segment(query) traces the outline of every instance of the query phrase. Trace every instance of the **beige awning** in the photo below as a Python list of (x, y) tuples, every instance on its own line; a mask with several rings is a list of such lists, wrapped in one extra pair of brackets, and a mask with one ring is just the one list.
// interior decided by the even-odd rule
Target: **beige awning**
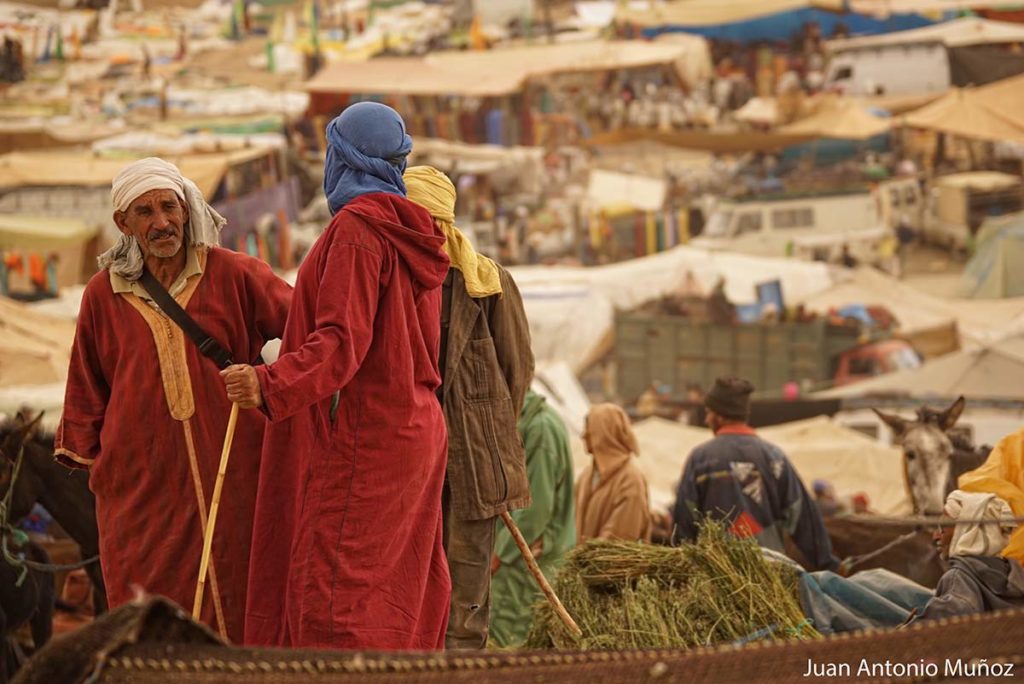
[[(117, 174), (127, 165), (133, 161), (135, 157), (115, 158), (93, 156), (91, 152), (46, 151), (15, 152), (0, 156), (0, 188), (13, 188), (38, 186), (61, 187), (109, 187)], [(174, 155), (164, 156), (166, 160), (177, 165), (184, 176), (192, 179), (208, 199), (214, 194), (229, 167), (249, 161), (269, 153), (273, 148), (260, 147), (240, 150), (225, 153)]]
[(903, 123), (910, 127), (931, 130), (967, 138), (994, 141), (1010, 141), (1024, 143), (1024, 123), (1019, 123), (990, 105), (992, 96), (983, 94), (979, 98), (976, 90), (956, 88), (932, 103), (903, 117)]
[(92, 238), (100, 228), (75, 219), (51, 217), (8, 215), (0, 215), (0, 248), (12, 248), (28, 250), (54, 250), (78, 245)]
[(384, 58), (355, 63), (341, 62), (329, 65), (304, 85), (307, 91), (317, 93), (431, 95), (502, 96), (519, 91), (528, 79), (552, 74), (634, 68), (673, 63), (684, 58), (691, 49), (686, 45), (669, 42), (623, 41), (594, 41), (590, 42), (527, 46), (481, 51), (438, 52), (421, 58)]
[(852, 140), (864, 140), (886, 132), (892, 127), (890, 120), (877, 117), (867, 112), (862, 104), (846, 99), (837, 101), (816, 114), (779, 129), (779, 133), (790, 135), (803, 135), (821, 138)]

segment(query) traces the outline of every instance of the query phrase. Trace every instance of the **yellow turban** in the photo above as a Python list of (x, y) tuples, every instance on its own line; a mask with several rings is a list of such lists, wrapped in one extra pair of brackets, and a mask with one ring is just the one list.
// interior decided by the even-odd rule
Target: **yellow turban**
[(469, 295), (475, 299), (502, 293), (499, 270), (495, 262), (475, 251), (469, 241), (454, 225), (454, 213), (456, 197), (456, 190), (450, 179), (442, 172), (431, 166), (415, 166), (407, 169), (404, 176), (408, 199), (422, 206), (428, 210), (446, 236), (445, 249), (450, 259), (452, 267), (457, 268), (463, 275)]

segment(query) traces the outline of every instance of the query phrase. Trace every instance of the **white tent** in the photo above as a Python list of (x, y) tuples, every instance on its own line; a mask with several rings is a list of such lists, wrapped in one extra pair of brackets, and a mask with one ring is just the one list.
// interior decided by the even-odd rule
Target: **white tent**
[(836, 52), (854, 49), (925, 43), (940, 43), (948, 47), (960, 47), (976, 45), (1024, 42), (1024, 26), (1014, 23), (993, 21), (972, 17), (966, 17), (960, 19), (936, 24), (920, 28), (877, 35), (829, 41), (825, 44), (830, 51)]
[[(885, 446), (853, 430), (844, 427), (827, 418), (821, 417), (758, 430), (758, 434), (767, 441), (776, 445), (787, 455), (809, 492), (815, 479), (829, 481), (841, 497), (863, 492), (867, 496), (872, 510), (884, 515), (901, 515), (911, 512), (910, 502), (904, 484), (901, 455), (898, 449)], [(674, 503), (678, 482), (688, 457), (693, 448), (711, 439), (711, 432), (660, 418), (648, 418), (633, 425), (641, 451), (637, 463), (649, 483), (652, 508), (663, 511)], [(591, 461), (580, 442), (576, 439), (573, 443), (575, 464), (578, 472)]]
[(918, 397), (955, 397), (963, 394), (966, 398), (1024, 400), (1024, 384), (1020, 381), (1024, 376), (1024, 335), (1017, 334), (978, 348), (960, 351), (928, 362), (918, 368), (889, 374), (861, 382), (819, 393), (823, 397), (852, 397), (890, 395)]
[(820, 312), (855, 304), (884, 306), (895, 315), (900, 324), (899, 332), (915, 342), (938, 333), (953, 338), (944, 342), (935, 350), (940, 354), (955, 351), (959, 347), (971, 348), (991, 342), (1024, 323), (1024, 297), (982, 301), (967, 299), (942, 299), (907, 285), (870, 267), (836, 274), (836, 283), (830, 287), (797, 299), (811, 311)]

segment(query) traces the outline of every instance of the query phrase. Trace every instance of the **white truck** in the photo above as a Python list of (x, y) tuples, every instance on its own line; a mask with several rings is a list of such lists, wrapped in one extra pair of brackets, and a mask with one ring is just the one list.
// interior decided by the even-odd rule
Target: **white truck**
[(1014, 213), (1024, 210), (1024, 178), (1017, 175), (985, 171), (952, 174), (935, 178), (930, 185), (927, 211), (924, 218), (923, 241), (957, 251), (966, 250), (971, 240), (987, 218)]
[(879, 203), (874, 194), (866, 190), (843, 194), (722, 201), (710, 212), (702, 235), (691, 242), (694, 246), (713, 250), (730, 251), (761, 256), (793, 256), (809, 260), (838, 261), (844, 245), (848, 246), (852, 255), (862, 262), (873, 263), (877, 260), (880, 242), (893, 232), (881, 217)]

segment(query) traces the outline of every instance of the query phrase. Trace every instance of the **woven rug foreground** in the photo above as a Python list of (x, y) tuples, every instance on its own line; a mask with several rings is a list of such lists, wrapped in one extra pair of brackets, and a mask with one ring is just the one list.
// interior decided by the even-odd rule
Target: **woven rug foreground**
[[(282, 684), (352, 682), (482, 682), (582, 684), (601, 682), (777, 682), (842, 679), (850, 681), (977, 681), (995, 675), (1024, 676), (1024, 611), (1005, 612), (917, 625), (904, 630), (864, 632), (811, 641), (757, 642), (738, 647), (662, 650), (499, 652), (428, 654), (384, 654), (237, 648), (224, 645), (206, 628), (193, 622), (183, 610), (160, 598), (150, 598), (119, 608), (88, 626), (49, 643), (19, 673), (15, 681), (24, 684), (91, 681), (109, 683), (206, 682)], [(804, 676), (808, 671), (829, 672), (833, 674)]]

